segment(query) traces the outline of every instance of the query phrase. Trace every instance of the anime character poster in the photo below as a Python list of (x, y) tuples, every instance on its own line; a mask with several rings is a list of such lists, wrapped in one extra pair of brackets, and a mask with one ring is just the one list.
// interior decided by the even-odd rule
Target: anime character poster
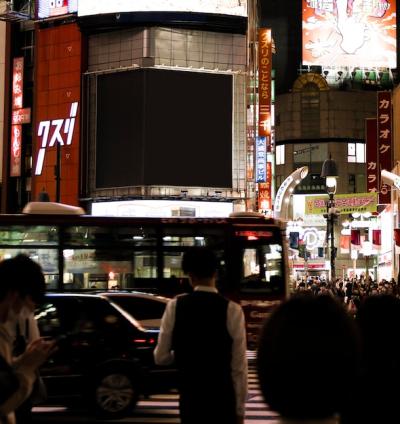
[(78, 8), (78, 0), (37, 0), (37, 8), (38, 18), (42, 19), (57, 16), (59, 16), (71, 13), (76, 13)]
[(302, 23), (303, 33), (303, 64), (308, 65), (362, 67), (375, 67), (396, 68), (396, 0), (303, 0), (303, 19)]

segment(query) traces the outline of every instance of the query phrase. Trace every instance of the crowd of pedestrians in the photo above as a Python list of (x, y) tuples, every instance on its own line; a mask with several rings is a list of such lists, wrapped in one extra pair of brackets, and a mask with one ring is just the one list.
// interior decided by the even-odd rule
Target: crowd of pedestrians
[(374, 280), (370, 277), (366, 278), (362, 276), (355, 278), (339, 278), (332, 282), (327, 281), (323, 278), (316, 276), (310, 276), (305, 279), (296, 281), (295, 288), (295, 292), (297, 293), (306, 291), (315, 295), (330, 294), (346, 305), (348, 310), (354, 314), (356, 313), (362, 301), (369, 296), (380, 294), (388, 294), (400, 298), (400, 286), (393, 277), (390, 281), (383, 279), (378, 282)]

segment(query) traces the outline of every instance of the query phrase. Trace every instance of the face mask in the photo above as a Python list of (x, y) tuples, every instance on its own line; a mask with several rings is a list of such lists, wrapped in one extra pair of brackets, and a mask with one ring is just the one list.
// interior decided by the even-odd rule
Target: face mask
[(9, 308), (7, 320), (4, 324), (4, 325), (9, 333), (13, 336), (13, 339), (15, 337), (16, 329), (16, 325), (19, 319), (19, 314), (15, 312), (13, 307), (12, 306)]
[(12, 333), (15, 332), (15, 327), (17, 322), (23, 320), (27, 318), (31, 315), (31, 311), (26, 306), (22, 306), (22, 307), (19, 312), (16, 312), (15, 304), (9, 308), (7, 320), (5, 324), (8, 329), (11, 330)]

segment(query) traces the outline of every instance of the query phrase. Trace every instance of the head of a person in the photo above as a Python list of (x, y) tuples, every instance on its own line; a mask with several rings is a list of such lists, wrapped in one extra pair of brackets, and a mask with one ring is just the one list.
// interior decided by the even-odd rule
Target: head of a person
[(261, 333), (257, 357), (257, 366), (261, 390), (266, 401), (272, 409), (289, 419), (321, 419), (330, 417), (346, 409), (351, 401), (353, 387), (349, 385), (343, 374), (346, 364), (351, 364), (353, 376), (357, 376), (360, 351), (358, 334), (354, 322), (342, 306), (332, 296), (305, 296), (300, 294), (293, 297), (279, 306), (266, 321)]
[(182, 260), (182, 271), (189, 276), (192, 285), (195, 286), (199, 284), (212, 284), (216, 275), (218, 263), (215, 253), (210, 249), (206, 247), (193, 247), (184, 253)]
[(366, 297), (360, 305), (358, 311), (356, 321), (360, 329), (362, 341), (364, 358), (366, 362), (367, 367), (374, 367), (376, 365), (387, 370), (391, 368), (398, 373), (400, 372), (400, 340), (397, 334), (400, 327), (400, 299), (390, 294), (376, 294), (378, 295)]
[(10, 312), (16, 314), (20, 313), (23, 308), (33, 311), (36, 304), (40, 303), (43, 299), (45, 291), (45, 281), (41, 266), (22, 253), (12, 258), (4, 260), (0, 262), (0, 302), (5, 303), (8, 308), (5, 315), (7, 318)]

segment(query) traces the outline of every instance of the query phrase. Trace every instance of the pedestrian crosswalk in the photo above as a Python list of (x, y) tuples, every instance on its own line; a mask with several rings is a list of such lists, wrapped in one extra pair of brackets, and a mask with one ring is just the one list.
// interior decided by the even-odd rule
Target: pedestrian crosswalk
[[(130, 417), (128, 422), (135, 423), (142, 423), (161, 424), (166, 423), (179, 424), (178, 396), (175, 394), (169, 394), (167, 395), (155, 395), (141, 401), (137, 406), (134, 416)], [(248, 395), (248, 399), (246, 403), (245, 424), (278, 424), (278, 415), (269, 409), (264, 402), (259, 389), (255, 366), (255, 352), (247, 352), (249, 364)]]
[[(131, 416), (111, 422), (115, 423), (150, 424), (180, 424), (179, 414), (178, 395), (175, 393), (167, 394), (153, 395), (148, 398), (140, 400), (134, 412)], [(248, 393), (248, 399), (246, 403), (245, 418), (245, 424), (278, 424), (278, 415), (274, 412), (270, 410), (264, 402), (261, 394), (259, 388), (255, 364), (255, 352), (248, 351), (247, 355), (249, 364)], [(98, 421), (81, 421), (83, 417), (75, 416), (74, 411), (66, 411), (65, 408), (35, 408), (36, 412), (36, 419), (33, 421), (38, 424), (51, 422), (63, 423), (100, 422)], [(212, 416), (209, 421), (212, 422)]]

